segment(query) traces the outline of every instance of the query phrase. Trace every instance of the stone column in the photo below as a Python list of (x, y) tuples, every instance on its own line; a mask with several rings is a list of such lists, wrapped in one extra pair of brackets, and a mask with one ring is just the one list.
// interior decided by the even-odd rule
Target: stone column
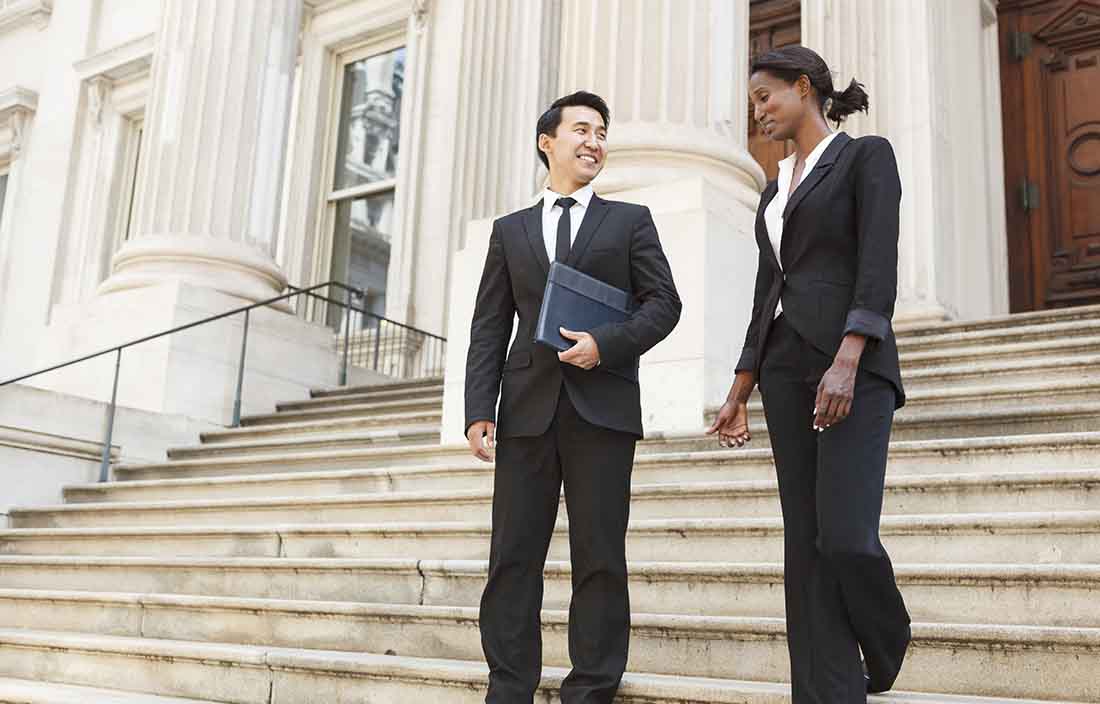
[(890, 139), (897, 155), (903, 188), (899, 250), (899, 287), (895, 322), (918, 322), (958, 317), (971, 318), (1007, 312), (1006, 264), (1001, 159), (999, 80), (995, 38), (990, 53), (986, 34), (996, 31), (995, 12), (990, 13), (988, 0), (932, 0), (916, 3), (905, 0), (802, 0), (802, 43), (820, 53), (834, 72), (834, 82), (839, 89), (854, 77), (865, 85), (870, 96), (871, 112), (850, 117), (842, 127), (854, 136), (877, 133)]
[(763, 177), (759, 167), (747, 151), (747, 56), (748, 0), (563, 0), (560, 61), (561, 95), (584, 88), (602, 95), (610, 105), (612, 116), (607, 166), (596, 184), (602, 194), (633, 189), (700, 175), (734, 194), (749, 207), (756, 207)]
[[(748, 0), (561, 0), (558, 96), (583, 88), (603, 95), (611, 110), (608, 163), (594, 186), (601, 195), (650, 207), (684, 304), (681, 320), (673, 334), (643, 357), (641, 368), (643, 421), (647, 433), (703, 429), (707, 412), (718, 406), (728, 390), (751, 310), (757, 255), (752, 226), (765, 174), (746, 150)], [(475, 293), (484, 258), (491, 220), (479, 220), (467, 226), (466, 247), (455, 257), (449, 291), (448, 355), (443, 420), (443, 441), (461, 441), (464, 362)], [(535, 81), (534, 73), (510, 79)]]
[(138, 180), (135, 236), (114, 257), (112, 275), (99, 288), (101, 293), (179, 281), (253, 300), (275, 296), (285, 288), (286, 279), (274, 261), (280, 195), (302, 0), (166, 0), (154, 63), (147, 125), (142, 139), (142, 163)]

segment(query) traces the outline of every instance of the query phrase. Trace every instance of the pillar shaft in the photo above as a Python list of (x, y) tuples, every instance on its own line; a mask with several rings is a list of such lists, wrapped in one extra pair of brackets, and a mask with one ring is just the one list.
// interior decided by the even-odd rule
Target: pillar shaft
[(100, 287), (103, 292), (180, 280), (255, 300), (277, 294), (287, 283), (273, 258), (302, 0), (166, 0), (154, 65), (152, 89), (141, 147), (142, 152), (135, 212), (135, 238), (122, 248), (113, 261), (113, 275)]

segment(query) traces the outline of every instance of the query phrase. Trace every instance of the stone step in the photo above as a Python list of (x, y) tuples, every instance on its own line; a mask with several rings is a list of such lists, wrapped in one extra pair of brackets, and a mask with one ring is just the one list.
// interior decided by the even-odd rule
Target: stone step
[(443, 401), (443, 386), (427, 387), (421, 390), (370, 391), (318, 397), (302, 400), (276, 403), (277, 412), (287, 412), (320, 409), (338, 409), (350, 406), (371, 406), (385, 404), (398, 404), (405, 403), (417, 405), (431, 403), (441, 406)]
[(1002, 315), (994, 317), (965, 321), (956, 321), (937, 323), (918, 323), (914, 324), (898, 323), (893, 327), (898, 338), (909, 339), (973, 331), (986, 331), (1002, 329), (1013, 329), (1025, 326), (1062, 323), (1076, 321), (1089, 321), (1100, 317), (1100, 305), (1091, 305)]
[[(203, 458), (147, 464), (125, 464), (114, 467), (114, 477), (122, 483), (142, 480), (235, 477), (232, 481), (255, 475), (295, 474), (285, 478), (289, 482), (360, 480), (356, 492), (466, 489), (491, 486), (492, 465), (471, 458), (462, 445), (355, 449), (247, 456), (232, 458)], [(1100, 457), (1100, 431), (974, 438), (892, 441), (888, 471), (889, 475), (1029, 471), (1095, 468)], [(754, 441), (744, 448), (718, 449), (713, 439), (694, 433), (662, 436), (642, 447), (635, 460), (634, 479), (640, 483), (658, 483), (673, 477), (678, 481), (719, 481), (775, 477), (771, 450)], [(115, 485), (70, 490), (70, 498), (92, 495)], [(685, 443), (691, 443), (690, 450), (681, 450)]]
[[(241, 526), (77, 528), (0, 530), (0, 555), (97, 555), (144, 556), (402, 558), (437, 559), (486, 559), (488, 552), (490, 529), (488, 521), (457, 522), (353, 523)], [(925, 563), (1094, 563), (1100, 561), (1100, 511), (975, 514), (945, 514), (884, 516), (881, 529), (884, 543), (895, 561)], [(644, 561), (776, 561), (782, 558), (782, 525), (779, 518), (711, 519), (643, 519), (631, 522), (627, 543), (628, 559)], [(551, 541), (548, 559), (568, 559), (567, 527), (560, 523)]]
[[(396, 657), (431, 658), (474, 662), (482, 656), (475, 607), (430, 607), (146, 595), (48, 592), (22, 599), (0, 596), (0, 621), (23, 624), (22, 634), (47, 638), (53, 626), (61, 637), (74, 633), (60, 628), (79, 626), (84, 638), (129, 638), (162, 647), (167, 643), (192, 643), (201, 648), (223, 648), (226, 655), (247, 648), (346, 652), (359, 658), (363, 652)], [(913, 641), (897, 684), (899, 689), (967, 694), (1090, 700), (1100, 695), (1100, 683), (1094, 676), (1096, 659), (1100, 657), (1100, 629), (913, 623)], [(633, 614), (628, 669), (635, 672), (716, 679), (782, 681), (789, 676), (783, 619)], [(558, 667), (568, 666), (567, 611), (548, 611), (543, 615), (543, 664)], [(0, 655), (8, 656), (4, 634), (21, 629), (0, 629)], [(275, 668), (269, 651), (254, 659)], [(1043, 676), (1048, 672), (1059, 672), (1056, 678)]]
[(341, 433), (367, 436), (371, 433), (418, 433), (430, 428), (438, 433), (442, 416), (441, 409), (433, 412), (425, 413), (393, 414), (381, 417), (357, 417), (275, 423), (204, 432), (200, 434), (200, 441), (205, 447), (217, 444), (232, 444), (246, 442), (270, 442), (309, 438), (313, 436)]
[(976, 364), (970, 362), (946, 363), (939, 366), (903, 369), (903, 382), (907, 392), (930, 389), (937, 390), (972, 384), (1006, 384), (1017, 383), (1023, 379), (1051, 381), (1077, 381), (1093, 383), (1100, 377), (1100, 355), (1094, 353), (1069, 355), (1052, 352), (1048, 356), (1002, 359)]
[[(1100, 404), (1093, 399), (1100, 398), (1100, 384), (1065, 382), (1059, 388), (1048, 384), (1041, 390), (1018, 388), (982, 390), (971, 395), (947, 394), (931, 399), (918, 396), (901, 409), (895, 419), (893, 435), (894, 440), (907, 440), (1057, 432), (1082, 432), (1100, 427)], [(395, 430), (363, 430), (352, 423), (350, 430), (345, 423), (326, 423), (319, 427), (301, 427), (282, 434), (267, 434), (256, 439), (231, 442), (222, 441), (187, 447), (171, 448), (168, 452), (169, 459), (228, 458), (261, 454), (418, 445), (438, 446), (440, 435), (438, 424)], [(757, 398), (750, 406), (753, 434), (763, 442), (768, 442), (762, 406)], [(696, 432), (699, 449), (716, 447), (716, 441)], [(653, 443), (642, 442), (638, 449), (647, 451)], [(708, 422), (713, 420), (715, 409), (707, 417)]]
[(904, 377), (905, 373), (914, 370), (962, 364), (978, 365), (1000, 360), (1011, 360), (1016, 361), (1032, 358), (1042, 358), (1053, 356), (1092, 355), (1100, 348), (1100, 335), (1093, 335), (1027, 342), (1011, 342), (996, 344), (970, 346), (951, 349), (922, 350), (917, 347), (899, 353)]
[[(919, 440), (931, 440), (947, 438), (969, 438), (1056, 433), (1088, 432), (1100, 428), (1100, 402), (1082, 400), (1065, 402), (1059, 397), (1056, 403), (1049, 398), (1013, 408), (978, 409), (960, 408), (938, 408), (930, 409), (903, 407), (895, 417), (891, 437), (894, 441)], [(770, 445), (770, 435), (764, 420), (763, 407), (750, 414), (750, 427), (754, 440)]]
[(0, 704), (219, 704), (208, 700), (162, 696), (154, 694), (77, 686), (38, 681), (0, 677)]
[(437, 398), (424, 400), (405, 400), (359, 403), (333, 408), (324, 407), (301, 410), (278, 411), (274, 413), (250, 415), (241, 418), (241, 427), (250, 427), (313, 420), (324, 420), (342, 418), (368, 418), (380, 420), (395, 424), (408, 422), (408, 417), (441, 415), (442, 405)]
[(421, 379), (386, 382), (374, 384), (312, 389), (309, 394), (313, 398), (321, 398), (372, 393), (380, 395), (393, 394), (408, 392), (413, 393), (428, 390), (442, 392), (444, 385), (444, 377), (431, 377)]
[(48, 682), (0, 677), (0, 704), (220, 704), (210, 700), (164, 696), (148, 693), (119, 691), (119, 690), (85, 687)]
[(426, 445), (437, 446), (440, 440), (439, 425), (425, 425), (393, 430), (380, 429), (342, 433), (320, 432), (286, 437), (272, 436), (259, 439), (171, 448), (167, 451), (168, 459), (187, 459), (207, 457), (227, 457), (234, 456), (345, 448), (384, 447)]
[[(270, 599), (289, 599), (438, 606), (477, 606), (486, 580), (486, 560), (340, 559), (286, 558), (187, 558), (44, 556), (0, 556), (0, 589), (42, 590), (59, 589), (86, 592), (109, 592), (123, 585), (130, 591), (169, 594)], [(942, 564), (895, 563), (895, 572), (912, 618), (923, 622), (1066, 626), (1100, 628), (1100, 611), (1093, 607), (1100, 584), (1100, 565)], [(631, 562), (630, 603), (636, 612), (707, 616), (784, 617), (781, 563), (699, 562)], [(569, 562), (549, 561), (546, 566), (544, 606), (549, 609), (568, 609), (571, 590)]]
[[(489, 488), (431, 492), (389, 492), (328, 494), (272, 493), (272, 485), (248, 484), (243, 486), (260, 494), (237, 496), (218, 496), (219, 484), (196, 480), (187, 485), (196, 495), (188, 498), (96, 502), (8, 509), (12, 528), (41, 528), (82, 526), (244, 524), (291, 522), (409, 521), (412, 517), (422, 521), (468, 520), (489, 516), (493, 491)], [(950, 513), (976, 513), (994, 511), (1087, 510), (1100, 505), (1100, 470), (1083, 470), (995, 474), (891, 476), (886, 483), (883, 511), (888, 514)], [(775, 480), (744, 480), (719, 482), (632, 484), (631, 516), (635, 518), (718, 517), (763, 517), (780, 515), (778, 488)], [(558, 516), (565, 516), (564, 503)]]
[[(53, 679), (134, 689), (153, 689), (176, 695), (191, 696), (220, 692), (218, 699), (235, 704), (348, 704), (356, 703), (403, 704), (411, 700), (452, 704), (483, 704), (487, 668), (479, 662), (255, 646), (212, 645), (182, 641), (12, 629), (0, 631), (0, 669)], [(780, 683), (708, 679), (627, 672), (621, 684), (616, 704), (783, 704), (789, 701), (789, 688)], [(986, 698), (963, 695), (896, 692), (867, 698), (873, 704), (1041, 704), (1021, 698)], [(538, 695), (549, 704), (561, 704), (556, 692), (567, 671), (561, 668), (545, 667)], [(1009, 687), (996, 671), (989, 673), (995, 686)], [(1042, 704), (1060, 704), (1046, 699)]]
[(982, 329), (931, 333), (920, 335), (904, 334), (899, 336), (897, 340), (899, 352), (918, 351), (925, 351), (979, 347), (1001, 344), (1061, 340), (1100, 334), (1100, 316), (1078, 320), (1072, 320), (1052, 322), (1040, 322)]

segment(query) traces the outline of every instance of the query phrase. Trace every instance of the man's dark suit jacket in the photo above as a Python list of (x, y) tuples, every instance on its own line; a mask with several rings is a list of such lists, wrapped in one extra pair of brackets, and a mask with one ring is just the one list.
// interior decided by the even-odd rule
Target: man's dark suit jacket
[[(651, 214), (645, 206), (605, 200), (592, 196), (565, 264), (630, 293), (633, 305), (630, 320), (589, 330), (597, 342), (602, 364), (591, 371), (560, 362), (555, 350), (532, 341), (550, 268), (542, 232), (542, 201), (494, 221), (472, 323), (465, 382), (465, 429), (478, 420), (496, 421), (498, 438), (541, 435), (549, 429), (563, 385), (579, 415), (594, 425), (642, 436), (638, 365), (640, 356), (669, 334), (678, 321), (681, 305)], [(519, 326), (515, 342), (505, 357), (516, 313)], [(499, 421), (495, 410), (499, 389), (500, 402)]]
[(859, 366), (890, 381), (896, 387), (898, 408), (905, 403), (897, 349), (891, 322), (896, 297), (897, 277), (897, 249), (901, 187), (895, 158), (888, 140), (873, 135), (854, 139), (842, 132), (828, 145), (813, 170), (799, 184), (785, 208), (779, 267), (767, 230), (763, 213), (779, 189), (776, 181), (769, 182), (762, 194), (755, 225), (759, 256), (752, 315), (737, 370), (752, 370), (758, 379), (766, 339), (780, 298), (785, 318), (806, 341), (832, 358), (846, 333), (858, 333), (869, 338)]

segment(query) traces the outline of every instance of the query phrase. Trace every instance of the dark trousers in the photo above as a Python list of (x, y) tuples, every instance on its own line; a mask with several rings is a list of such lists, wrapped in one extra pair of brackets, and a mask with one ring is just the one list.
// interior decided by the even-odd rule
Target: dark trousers
[(496, 451), (489, 574), (481, 602), (480, 621), (483, 648), (490, 670), (487, 704), (531, 704), (541, 676), (542, 650), (540, 611), (543, 599), (543, 569), (556, 518), (563, 483), (568, 516), (572, 581), (572, 595), (569, 613), (569, 652), (573, 668), (560, 689), (563, 704), (611, 704), (626, 666), (630, 623), (625, 546), (629, 510), (630, 482), (636, 438), (632, 435), (592, 425), (579, 416), (563, 387), (552, 425), (542, 436), (500, 439)]
[(888, 446), (896, 395), (889, 381), (859, 370), (850, 416), (820, 433), (812, 429), (817, 384), (833, 360), (802, 339), (781, 314), (769, 334), (760, 374), (760, 386), (776, 465), (784, 523), (786, 620), (792, 675), (792, 701), (798, 704), (864, 704), (867, 688), (860, 662), (861, 649), (871, 678), (872, 692), (889, 690), (897, 676), (910, 639), (909, 617), (896, 583), (890, 559), (878, 538)]

